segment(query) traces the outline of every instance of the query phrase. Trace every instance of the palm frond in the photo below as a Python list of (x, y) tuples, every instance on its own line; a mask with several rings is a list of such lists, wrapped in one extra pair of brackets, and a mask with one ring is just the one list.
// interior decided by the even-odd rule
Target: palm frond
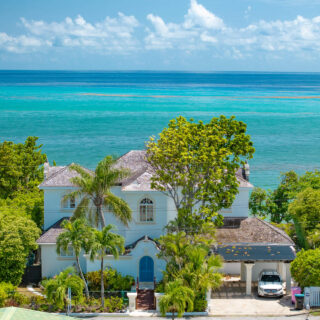
[(116, 218), (118, 218), (123, 224), (127, 226), (129, 221), (131, 221), (132, 217), (132, 211), (128, 204), (122, 199), (116, 196), (110, 192), (105, 193), (104, 202), (104, 206), (112, 212)]

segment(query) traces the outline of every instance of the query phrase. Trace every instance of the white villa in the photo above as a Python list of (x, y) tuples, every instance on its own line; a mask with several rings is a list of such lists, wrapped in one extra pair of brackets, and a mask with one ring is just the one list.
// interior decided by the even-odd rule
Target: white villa
[[(120, 182), (112, 188), (112, 192), (126, 201), (132, 209), (133, 215), (132, 220), (127, 227), (117, 220), (111, 213), (105, 212), (106, 223), (115, 225), (118, 233), (125, 238), (126, 252), (116, 260), (111, 256), (106, 256), (105, 265), (116, 269), (124, 275), (131, 275), (135, 278), (139, 277), (139, 282), (153, 282), (154, 276), (158, 282), (162, 277), (162, 272), (165, 268), (165, 262), (157, 258), (159, 249), (155, 240), (164, 232), (164, 228), (170, 220), (174, 219), (177, 214), (172, 199), (160, 192), (151, 189), (150, 182), (151, 174), (145, 159), (145, 151), (139, 151), (133, 150), (120, 157), (117, 162), (118, 166), (130, 169), (132, 173), (130, 177)], [(217, 231), (217, 245), (212, 249), (224, 258), (225, 263), (222, 272), (232, 275), (241, 275), (241, 280), (246, 280), (247, 286), (247, 293), (251, 294), (251, 282), (256, 281), (259, 273), (263, 269), (277, 269), (290, 290), (290, 281), (289, 265), (295, 256), (294, 245), (292, 241), (283, 231), (260, 219), (253, 217), (248, 217), (249, 192), (253, 187), (249, 180), (249, 171), (241, 168), (236, 175), (239, 185), (239, 192), (231, 208), (220, 212), (224, 217), (224, 226)], [(77, 188), (69, 181), (78, 174), (67, 166), (50, 166), (45, 164), (45, 179), (39, 187), (44, 191), (44, 232), (38, 240), (41, 252), (41, 259), (42, 277), (52, 277), (68, 266), (73, 265), (75, 261), (72, 248), (67, 252), (56, 253), (56, 238), (63, 230), (60, 225), (63, 220), (71, 216), (77, 204), (77, 199), (63, 201), (64, 195)], [(100, 266), (98, 261), (90, 262), (88, 255), (82, 254), (80, 261), (84, 272), (99, 270)]]

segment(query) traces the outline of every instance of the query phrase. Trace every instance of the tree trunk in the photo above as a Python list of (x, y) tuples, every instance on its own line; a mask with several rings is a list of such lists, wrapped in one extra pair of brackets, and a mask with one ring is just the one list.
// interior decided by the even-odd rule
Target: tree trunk
[(100, 220), (101, 226), (103, 229), (106, 225), (104, 215), (102, 208), (102, 205), (101, 205), (99, 206), (98, 207), (99, 218)]
[(104, 281), (103, 266), (103, 254), (101, 257), (101, 306), (104, 307)]
[(76, 260), (78, 269), (80, 274), (80, 276), (84, 283), (85, 289), (85, 293), (87, 301), (89, 300), (89, 292), (87, 283), (82, 271), (79, 261), (79, 257), (77, 256), (76, 255)]
[(172, 313), (172, 320), (174, 320), (175, 314), (173, 310)]

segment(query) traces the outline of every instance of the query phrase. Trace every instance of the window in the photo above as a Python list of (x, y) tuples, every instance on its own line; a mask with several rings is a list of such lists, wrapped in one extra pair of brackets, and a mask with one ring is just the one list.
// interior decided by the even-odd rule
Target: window
[(64, 209), (68, 209), (70, 208), (72, 209), (76, 207), (75, 199), (76, 198), (72, 197), (67, 199), (62, 198), (62, 206)]
[(73, 246), (69, 246), (67, 250), (68, 251), (66, 251), (61, 248), (60, 251), (60, 257), (74, 257), (74, 251), (72, 247)]
[(143, 222), (153, 222), (154, 220), (153, 206), (153, 202), (149, 199), (148, 198), (144, 198), (140, 203), (140, 221)]

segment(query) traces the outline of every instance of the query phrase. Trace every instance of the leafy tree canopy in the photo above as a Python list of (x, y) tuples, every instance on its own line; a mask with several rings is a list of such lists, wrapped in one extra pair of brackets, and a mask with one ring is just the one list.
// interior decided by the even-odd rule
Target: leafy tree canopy
[(320, 286), (320, 248), (312, 250), (302, 250), (298, 252), (296, 258), (291, 264), (291, 268), (290, 268), (292, 276), (299, 284), (299, 285), (303, 287), (314, 286)]
[(0, 217), (0, 281), (9, 282), (15, 285), (19, 284), (23, 275), (29, 253), (37, 248), (36, 240), (40, 235), (40, 231), (34, 222), (24, 217), (16, 217), (13, 220), (11, 215), (2, 214)]
[(9, 197), (12, 198), (18, 193), (22, 191), (26, 191), (34, 190), (43, 179), (43, 170), (40, 166), (44, 164), (46, 160), (46, 155), (42, 153), (41, 149), (42, 145), (37, 145), (38, 137), (28, 137), (25, 142), (16, 144), (9, 141), (0, 142), (0, 197), (5, 199)]
[(317, 170), (312, 172), (307, 172), (300, 176), (295, 171), (289, 171), (282, 174), (279, 186), (274, 190), (265, 190), (261, 188), (255, 188), (251, 194), (249, 205), (252, 214), (263, 217), (263, 218), (268, 217), (272, 222), (279, 223), (292, 221), (292, 215), (288, 212), (289, 205), (297, 196), (301, 192), (307, 188), (320, 189), (320, 171)]
[(43, 214), (44, 210), (43, 203), (44, 199), (43, 198), (43, 193), (39, 190), (34, 190), (29, 192), (23, 192), (16, 193), (14, 198), (0, 199), (0, 212), (3, 213), (9, 214), (13, 216), (19, 216), (26, 217), (34, 221), (37, 225), (37, 226), (41, 228), (43, 224)]
[(178, 220), (180, 229), (193, 227), (204, 221), (211, 221), (218, 211), (222, 208), (230, 207), (238, 191), (238, 184), (236, 179), (235, 172), (245, 160), (252, 158), (254, 151), (250, 137), (246, 132), (246, 124), (231, 117), (220, 116), (219, 118), (214, 118), (208, 123), (189, 121), (183, 117), (179, 117), (170, 121), (168, 127), (161, 132), (158, 141), (153, 136), (147, 144), (147, 158), (154, 171), (152, 179), (152, 188), (163, 192), (173, 199), (178, 213)]

